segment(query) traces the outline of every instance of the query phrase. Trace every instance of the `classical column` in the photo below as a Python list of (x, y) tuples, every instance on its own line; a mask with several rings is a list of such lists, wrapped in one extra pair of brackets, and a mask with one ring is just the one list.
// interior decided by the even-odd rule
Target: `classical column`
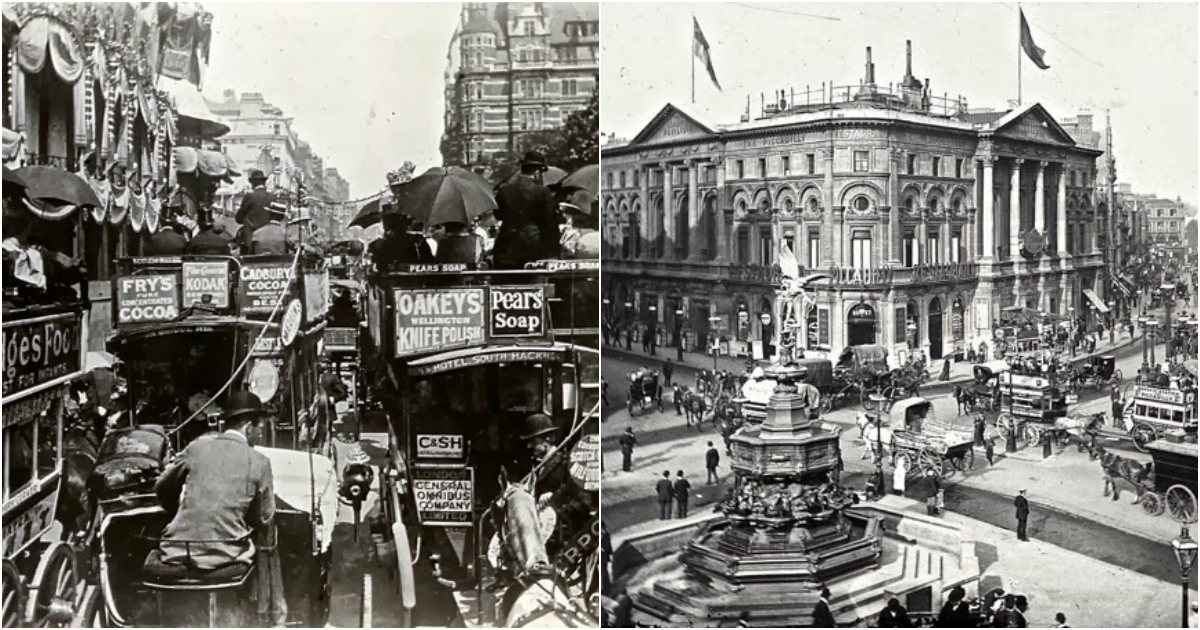
[(1067, 172), (1065, 163), (1059, 163), (1057, 171), (1056, 222), (1056, 245), (1058, 257), (1065, 260), (1070, 259), (1071, 255), (1067, 248), (1067, 194), (1066, 190)]
[[(1034, 165), (1036, 170), (1034, 208), (1034, 216), (1033, 229), (1035, 229), (1044, 236), (1047, 231), (1046, 227), (1045, 206), (1045, 190), (1044, 183), (1046, 162), (1042, 161), (1034, 161)], [(1043, 248), (1042, 256), (1045, 256), (1045, 249)]]
[(675, 230), (675, 212), (673, 194), (673, 177), (674, 167), (668, 163), (664, 162), (659, 165), (663, 170), (663, 209), (664, 213), (662, 227), (665, 251), (662, 256), (668, 260), (675, 260), (676, 235)]
[(981, 223), (982, 235), (982, 250), (980, 259), (989, 262), (995, 260), (996, 254), (996, 241), (995, 237), (996, 217), (994, 182), (994, 174), (995, 158), (988, 156), (981, 160), (983, 173), (982, 180), (982, 219)]
[(750, 264), (758, 264), (759, 260), (760, 236), (760, 227), (757, 221), (749, 222), (749, 248), (750, 252), (749, 259)]
[(833, 252), (833, 259), (837, 265), (844, 267), (848, 267), (849, 263), (845, 254), (845, 245), (849, 239), (846, 234), (845, 217), (845, 206), (832, 206), (834, 228), (833, 233), (834, 237), (832, 242)]
[(724, 159), (717, 162), (717, 188), (718, 196), (716, 212), (717, 230), (717, 250), (716, 254), (718, 263), (727, 263), (729, 259), (730, 241), (728, 230), (728, 223), (729, 217), (726, 209), (729, 202), (727, 198), (725, 164)]
[(975, 207), (971, 207), (967, 209), (967, 221), (964, 227), (964, 238), (966, 242), (964, 249), (965, 259), (963, 262), (976, 262), (978, 245), (976, 238), (978, 227), (977, 221), (978, 213)]
[(834, 151), (832, 147), (821, 148), (821, 156), (824, 163), (824, 195), (825, 201), (822, 215), (821, 254), (820, 258), (822, 267), (829, 268), (835, 262), (833, 245), (834, 237), (833, 208), (834, 193), (833, 188)]
[[(896, 219), (896, 211), (890, 206), (881, 206), (879, 209), (881, 220), (881, 233), (879, 237), (881, 244), (879, 248), (879, 256), (874, 262), (876, 266), (882, 267), (883, 263), (891, 261), (894, 257), (893, 250), (893, 241), (890, 236), (893, 229), (893, 224)], [(882, 320), (877, 313), (877, 320), (882, 326)]]
[(640, 188), (639, 195), (641, 211), (638, 217), (638, 234), (634, 237), (640, 239), (638, 250), (639, 254), (638, 258), (647, 259), (653, 258), (650, 252), (653, 235), (651, 230), (653, 222), (652, 217), (653, 210), (650, 198), (649, 189), (650, 171), (645, 165), (639, 165), (639, 180)]
[(919, 221), (918, 229), (919, 233), (916, 236), (916, 241), (919, 243), (918, 256), (914, 262), (914, 266), (926, 264), (930, 259), (928, 237), (928, 226), (929, 208), (922, 205), (919, 209)]
[(688, 228), (691, 234), (688, 239), (688, 250), (685, 254), (688, 260), (695, 261), (701, 260), (701, 253), (703, 249), (703, 232), (698, 229), (700, 225), (699, 215), (698, 170), (699, 164), (694, 160), (689, 160), (685, 163), (688, 169)]
[(891, 210), (891, 220), (888, 227), (889, 231), (887, 237), (889, 241), (888, 260), (889, 264), (894, 267), (899, 267), (902, 259), (901, 251), (902, 235), (903, 228), (901, 219), (902, 215), (899, 199), (899, 169), (900, 151), (895, 149), (889, 149), (888, 156), (889, 163), (888, 204)]
[(1020, 183), (1022, 166), (1025, 160), (1020, 157), (1013, 160), (1010, 176), (1009, 199), (1008, 207), (1009, 217), (1009, 258), (1015, 261), (1019, 259), (1021, 222), (1021, 206)]

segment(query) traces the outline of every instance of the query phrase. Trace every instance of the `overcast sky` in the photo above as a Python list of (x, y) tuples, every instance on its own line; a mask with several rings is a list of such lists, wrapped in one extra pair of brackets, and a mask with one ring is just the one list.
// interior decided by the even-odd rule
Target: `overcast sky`
[(443, 76), (448, 46), (461, 12), (459, 3), (415, 4), (207, 3), (204, 7), (214, 15), (210, 64), (203, 91), (210, 99), (219, 100), (225, 89), (263, 93), (265, 99), (293, 119), (293, 128), (324, 160), (326, 167), (336, 167), (349, 182), (352, 199), (372, 194), (386, 186), (386, 173), (410, 159), (417, 165), (417, 173), (441, 164), (439, 144), (443, 128)]
[[(904, 74), (905, 39), (913, 40), (914, 76), (930, 79), (933, 93), (965, 96), (970, 107), (1002, 108), (1017, 95), (1018, 14), (1016, 4), (969, 3), (907, 4), (769, 4), (765, 3), (629, 4), (605, 3), (602, 16), (602, 130), (628, 139), (641, 130), (665, 103), (690, 101), (692, 12), (710, 44), (716, 74), (724, 90), (718, 92), (697, 62), (695, 108), (717, 123), (737, 123), (750, 94), (751, 115), (758, 116), (761, 92), (819, 87), (824, 80), (839, 85), (857, 85), (864, 75), (865, 47), (872, 46), (877, 84), (898, 83)], [(1119, 182), (1131, 182), (1134, 191), (1197, 201), (1197, 4), (1058, 4), (1026, 3), (1021, 5), (1050, 68), (1042, 71), (1023, 59), (1023, 101), (1039, 101), (1059, 120), (1089, 109), (1102, 129), (1105, 108), (1111, 108)]]

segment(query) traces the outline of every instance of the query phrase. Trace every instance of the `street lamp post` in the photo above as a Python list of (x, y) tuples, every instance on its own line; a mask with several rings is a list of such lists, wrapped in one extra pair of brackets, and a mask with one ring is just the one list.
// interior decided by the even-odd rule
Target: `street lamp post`
[(1139, 329), (1143, 342), (1143, 360), (1142, 364), (1144, 368), (1147, 365), (1148, 355), (1148, 343), (1146, 329), (1149, 319), (1143, 314), (1138, 317), (1137, 320)]
[(906, 326), (906, 344), (909, 351), (909, 363), (913, 360), (912, 354), (915, 347), (915, 338), (918, 327), (915, 321), (910, 320)]
[(677, 351), (677, 361), (683, 362), (683, 348), (684, 344), (682, 332), (682, 328), (684, 324), (684, 310), (681, 308), (675, 310), (675, 314), (676, 318), (675, 323), (675, 343)]
[(632, 350), (632, 332), (633, 328), (629, 324), (630, 314), (632, 311), (633, 306), (632, 302), (627, 301), (624, 303), (625, 309), (624, 316), (626, 332), (626, 350)]
[(1179, 537), (1171, 541), (1172, 548), (1177, 560), (1181, 573), (1181, 594), (1182, 598), (1181, 605), (1181, 627), (1185, 628), (1189, 627), (1188, 620), (1188, 586), (1191, 572), (1197, 556), (1198, 547), (1197, 542), (1190, 537), (1187, 526), (1183, 526)]
[(1071, 355), (1073, 358), (1076, 354), (1076, 346), (1077, 324), (1074, 307), (1068, 307), (1068, 315), (1070, 319), (1070, 338), (1069, 343), (1071, 350)]
[(1172, 308), (1174, 300), (1174, 287), (1166, 283), (1159, 287), (1162, 292), (1166, 310), (1165, 333), (1165, 360), (1169, 360), (1171, 354), (1173, 337), (1172, 332)]
[(1110, 311), (1110, 323), (1109, 327), (1110, 331), (1110, 345), (1115, 345), (1116, 315), (1115, 308), (1117, 304), (1113, 301), (1109, 301), (1108, 304)]
[[(718, 365), (717, 361), (719, 352), (719, 337), (715, 343), (711, 343), (713, 360), (713, 372), (715, 375), (718, 370)], [(718, 329), (719, 333), (719, 325), (723, 319), (718, 316), (711, 316), (709, 319), (713, 329)]]
[(1158, 329), (1159, 323), (1156, 318), (1151, 317), (1147, 324), (1149, 329), (1148, 331), (1150, 338), (1150, 365), (1157, 367), (1156, 350), (1156, 346), (1158, 335)]

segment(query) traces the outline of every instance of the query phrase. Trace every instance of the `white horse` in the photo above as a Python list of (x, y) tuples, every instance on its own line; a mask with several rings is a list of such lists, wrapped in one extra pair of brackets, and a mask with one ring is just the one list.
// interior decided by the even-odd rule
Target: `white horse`
[(868, 421), (865, 426), (860, 425), (865, 449), (863, 459), (873, 458), (877, 447), (881, 448), (880, 457), (887, 451), (886, 450), (891, 448), (893, 440), (893, 433), (890, 428), (877, 426), (874, 422)]

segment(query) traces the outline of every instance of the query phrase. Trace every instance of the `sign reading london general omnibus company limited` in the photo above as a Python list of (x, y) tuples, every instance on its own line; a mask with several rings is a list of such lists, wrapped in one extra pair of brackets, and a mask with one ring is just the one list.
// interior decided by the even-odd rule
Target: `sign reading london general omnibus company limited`
[(468, 346), (483, 341), (486, 327), (485, 318), (485, 297), (483, 288), (396, 290), (394, 296), (395, 320), (395, 355), (399, 357)]

